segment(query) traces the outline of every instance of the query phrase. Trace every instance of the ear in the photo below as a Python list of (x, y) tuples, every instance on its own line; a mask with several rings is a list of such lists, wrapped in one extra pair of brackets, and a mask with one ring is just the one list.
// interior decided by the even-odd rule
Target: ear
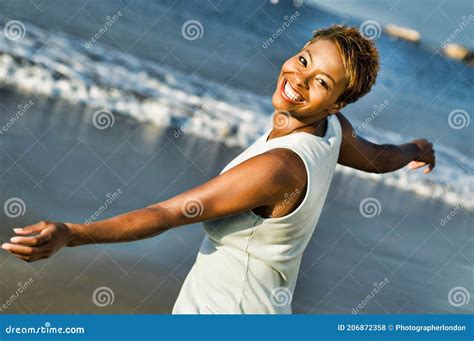
[(345, 105), (345, 103), (343, 102), (336, 102), (338, 103), (334, 103), (328, 110), (328, 112), (330, 115), (335, 114), (341, 110)]

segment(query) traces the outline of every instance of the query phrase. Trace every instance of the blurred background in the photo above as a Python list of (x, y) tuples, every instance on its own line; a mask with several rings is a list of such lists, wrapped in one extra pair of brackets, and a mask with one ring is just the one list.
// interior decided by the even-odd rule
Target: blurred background
[[(427, 138), (435, 144), (438, 166), (428, 175), (405, 169), (382, 175), (367, 174), (338, 166), (321, 219), (303, 258), (293, 302), (293, 313), (474, 313), (473, 228), (473, 125), (469, 122), (474, 110), (473, 92), (474, 2), (469, 0), (391, 1), (359, 0), (335, 1), (139, 0), (105, 1), (6, 0), (0, 2), (0, 187), (0, 243), (12, 237), (11, 229), (45, 220), (73, 222), (102, 219), (164, 200), (213, 178), (233, 158), (271, 126), (271, 98), (282, 62), (296, 53), (311, 36), (312, 30), (334, 24), (357, 26), (366, 37), (375, 41), (381, 55), (381, 70), (372, 92), (342, 110), (361, 136), (380, 143), (403, 143), (416, 138)], [(0, 313), (170, 313), (183, 281), (194, 261), (204, 232), (199, 224), (172, 229), (153, 239), (133, 243), (69, 248), (50, 259), (27, 264), (0, 250)]]

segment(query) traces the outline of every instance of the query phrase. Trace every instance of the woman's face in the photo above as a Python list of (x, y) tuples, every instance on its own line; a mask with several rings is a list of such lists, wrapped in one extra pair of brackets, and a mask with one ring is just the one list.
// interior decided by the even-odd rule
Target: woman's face
[(335, 103), (339, 96), (344, 92), (346, 85), (345, 71), (338, 47), (333, 41), (327, 40), (317, 40), (289, 59), (283, 64), (278, 78), (276, 90), (273, 95), (272, 99), (272, 103), (276, 111), (285, 111), (290, 113), (294, 118), (305, 118), (317, 115), (325, 118), (328, 114), (340, 109), (341, 105)]

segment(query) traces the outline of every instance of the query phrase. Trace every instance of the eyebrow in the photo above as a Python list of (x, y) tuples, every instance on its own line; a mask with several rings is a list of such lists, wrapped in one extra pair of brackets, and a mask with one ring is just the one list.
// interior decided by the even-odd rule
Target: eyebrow
[[(334, 80), (331, 76), (323, 72), (319, 72), (329, 78), (333, 83), (334, 86), (336, 82)], [(313, 64), (312, 56), (310, 52), (308, 51), (310, 50), (305, 49), (304, 51), (308, 54), (310, 58), (311, 64)]]

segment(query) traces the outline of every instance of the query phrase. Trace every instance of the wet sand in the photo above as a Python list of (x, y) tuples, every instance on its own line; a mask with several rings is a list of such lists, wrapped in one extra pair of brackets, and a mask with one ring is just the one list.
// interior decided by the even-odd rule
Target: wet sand
[[(444, 225), (439, 222), (454, 209), (439, 202), (424, 200), (410, 194), (337, 173), (317, 229), (305, 253), (293, 301), (293, 313), (351, 313), (359, 305), (358, 313), (474, 313), (472, 301), (458, 308), (449, 303), (448, 293), (451, 288), (461, 286), (474, 293), (472, 212), (457, 209), (453, 219)], [(113, 126), (102, 131), (92, 126), (92, 111), (62, 103), (53, 103), (35, 99), (34, 109), (27, 113), (0, 138), (0, 197), (2, 205), (8, 198), (19, 197), (24, 201), (26, 209), (23, 216), (12, 218), (0, 214), (0, 240), (5, 242), (11, 235), (11, 228), (32, 224), (40, 220), (82, 222), (93, 214), (110, 195), (120, 189), (122, 193), (98, 218), (105, 218), (161, 201), (204, 182), (216, 175), (240, 150), (184, 133), (175, 138), (173, 129), (163, 129), (115, 115)], [(174, 229), (152, 239), (115, 245), (93, 245), (65, 249), (50, 259), (32, 263), (25, 263), (0, 251), (0, 305), (14, 295), (20, 285), (32, 278), (32, 283), (2, 313), (170, 313), (182, 283), (193, 263), (204, 233), (199, 223)], [(375, 197), (380, 203), (380, 213), (372, 218), (361, 216), (359, 202), (368, 197)], [(92, 300), (94, 290), (104, 286), (113, 290), (114, 302), (102, 308)], [(17, 104), (26, 102), (24, 98), (8, 93), (9, 100), (1, 111), (1, 119), (6, 122)], [(366, 299), (383, 280), (384, 285), (372, 298)]]

